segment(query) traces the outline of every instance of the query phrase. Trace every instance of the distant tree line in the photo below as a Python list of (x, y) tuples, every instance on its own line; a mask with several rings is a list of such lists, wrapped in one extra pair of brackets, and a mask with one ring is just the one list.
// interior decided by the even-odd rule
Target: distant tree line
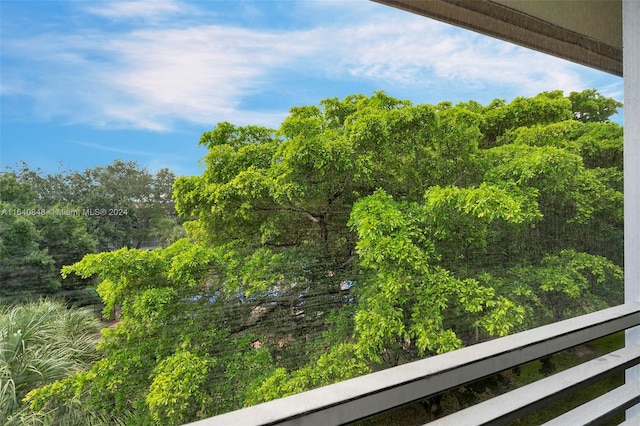
[(138, 248), (165, 246), (184, 236), (172, 199), (172, 186), (176, 176), (166, 168), (152, 174), (134, 162), (116, 161), (109, 165), (78, 171), (67, 170), (52, 174), (45, 174), (39, 170), (30, 169), (27, 164), (7, 169), (0, 174), (0, 302), (4, 303), (53, 295), (64, 297), (72, 304), (84, 305), (98, 301), (93, 280), (74, 277), (63, 281), (60, 272), (62, 266), (78, 262), (85, 254), (116, 250), (123, 247)]

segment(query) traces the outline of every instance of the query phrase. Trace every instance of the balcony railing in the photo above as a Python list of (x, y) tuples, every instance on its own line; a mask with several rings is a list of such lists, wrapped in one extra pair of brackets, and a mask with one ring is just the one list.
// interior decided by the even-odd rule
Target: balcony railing
[[(640, 325), (640, 303), (629, 303), (468, 347), (305, 392), (192, 423), (195, 426), (242, 425), (338, 425), (364, 418), (424, 398), (430, 397), (499, 372), (608, 335)], [(623, 348), (429, 423), (435, 425), (463, 425), (500, 424), (521, 416), (613, 374), (640, 363), (640, 346), (630, 345)], [(567, 413), (547, 424), (558, 425), (575, 425), (599, 422), (640, 402), (640, 383), (628, 383)]]

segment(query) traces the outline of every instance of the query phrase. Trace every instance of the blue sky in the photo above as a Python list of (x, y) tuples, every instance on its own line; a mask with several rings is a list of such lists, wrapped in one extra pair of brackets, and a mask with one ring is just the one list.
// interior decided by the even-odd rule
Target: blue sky
[(0, 0), (0, 117), (0, 164), (3, 168), (24, 160), (30, 167), (53, 173), (62, 167), (79, 170), (111, 163), (114, 159), (133, 160), (152, 171), (166, 166), (177, 174), (200, 174), (199, 161), (206, 152), (197, 146), (200, 135), (222, 121), (277, 127), (292, 106), (317, 104), (321, 99), (383, 90), (390, 95), (417, 103), (459, 102), (472, 99), (485, 104), (496, 98), (510, 100), (517, 96), (532, 96), (547, 89), (569, 91), (597, 88), (602, 94), (621, 100), (623, 79), (366, 0), (156, 1), (66, 1)]

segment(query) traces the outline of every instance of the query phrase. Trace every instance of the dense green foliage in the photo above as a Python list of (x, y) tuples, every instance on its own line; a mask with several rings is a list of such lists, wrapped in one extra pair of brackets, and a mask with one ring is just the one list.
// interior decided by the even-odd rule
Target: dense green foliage
[(95, 292), (91, 290), (92, 280), (84, 280), (74, 277), (61, 282), (60, 272), (62, 266), (77, 263), (85, 254), (117, 249), (123, 247), (141, 247), (145, 245), (167, 245), (184, 236), (184, 231), (177, 219), (171, 196), (175, 176), (165, 168), (152, 175), (136, 164), (116, 160), (113, 164), (80, 172), (64, 171), (50, 176), (30, 169), (24, 163), (20, 170), (0, 173), (0, 301), (8, 302), (54, 295), (65, 298), (73, 304), (85, 305), (98, 301)]
[(102, 358), (90, 370), (32, 393), (32, 408), (45, 411), (61, 405), (130, 424), (177, 424), (297, 392), (618, 303), (622, 301), (622, 129), (607, 119), (622, 105), (591, 90), (568, 95), (555, 91), (509, 102), (416, 105), (379, 93), (324, 100), (317, 106), (295, 107), (277, 130), (221, 123), (199, 140), (208, 150), (203, 175), (178, 178), (173, 186), (176, 207), (190, 236), (162, 249), (143, 251), (130, 248), (90, 255), (63, 270), (64, 276), (97, 277), (106, 315), (120, 306), (122, 322), (103, 333)]

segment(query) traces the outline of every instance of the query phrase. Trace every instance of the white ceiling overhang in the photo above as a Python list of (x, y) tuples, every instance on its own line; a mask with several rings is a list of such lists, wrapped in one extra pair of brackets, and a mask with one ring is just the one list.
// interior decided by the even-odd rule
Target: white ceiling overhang
[(620, 76), (622, 75), (622, 0), (372, 0), (377, 2), (422, 15), (507, 41)]

